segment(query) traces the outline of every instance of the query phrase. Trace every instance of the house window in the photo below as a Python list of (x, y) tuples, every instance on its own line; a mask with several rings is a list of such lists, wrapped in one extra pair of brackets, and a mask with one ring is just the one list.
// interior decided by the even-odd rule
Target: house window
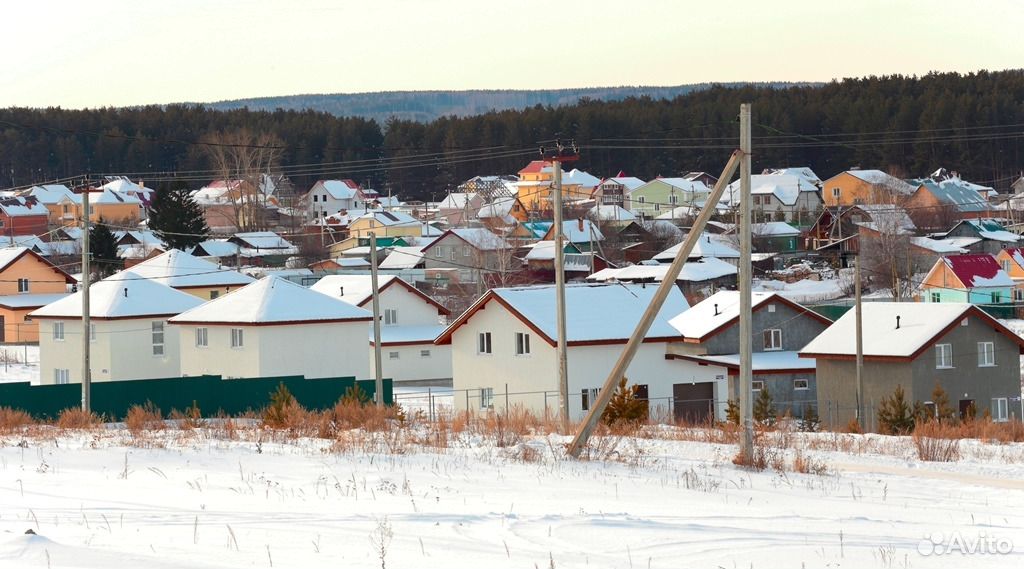
[(645, 203), (645, 198), (644, 196), (640, 196), (636, 199), (638, 199), (638, 203), (643, 204)]
[(478, 334), (478, 354), (492, 354), (491, 334), (490, 332), (483, 332)]
[(485, 388), (480, 388), (480, 405), (481, 409), (493, 409), (493, 388), (489, 387)]
[(764, 389), (764, 380), (752, 380), (751, 384), (753, 392), (758, 392)]
[(515, 355), (530, 355), (530, 334), (526, 333), (515, 333)]
[(991, 302), (994, 303), (1001, 303), (1002, 301), (1002, 296), (1000, 291), (995, 291), (991, 292)]
[(766, 351), (776, 351), (782, 349), (782, 343), (781, 339), (782, 333), (782, 329), (769, 329), (763, 331), (764, 349)]
[(836, 187), (832, 188), (832, 197), (836, 199), (839, 199), (841, 193), (841, 189), (839, 187)]
[(195, 343), (197, 347), (208, 347), (208, 328), (202, 327), (202, 328), (196, 328)]
[(18, 293), (28, 293), (30, 288), (29, 279), (25, 278), (18, 278)]
[(599, 392), (599, 388), (585, 388), (581, 390), (582, 404), (582, 411), (588, 411), (593, 404), (595, 403)]
[(463, 246), (462, 248), (462, 252), (464, 257), (469, 257), (470, 255), (470, 247), (468, 246)]
[(678, 201), (678, 196), (674, 195), (670, 195), (669, 198), (669, 203), (673, 205), (676, 205)]
[(384, 321), (385, 325), (392, 325), (397, 324), (397, 309), (385, 309), (384, 314)]
[(244, 329), (238, 328), (231, 328), (231, 348), (240, 348), (244, 346)]
[(211, 290), (209, 295), (211, 300), (217, 299), (220, 295), (220, 291), (216, 290)]
[(435, 250), (435, 257), (441, 259), (439, 258), (443, 258), (443, 251), (441, 247), (437, 247)]
[(937, 344), (935, 348), (936, 352), (936, 369), (948, 369), (953, 367), (952, 354), (952, 344)]
[(388, 355), (389, 359), (392, 360), (396, 360), (400, 359), (400, 352), (396, 351), (390, 351)]
[(994, 342), (977, 342), (978, 352), (978, 367), (991, 367), (995, 365)]
[(771, 313), (775, 313), (776, 309), (776, 305), (774, 304), (769, 304), (768, 307), (768, 312)]
[(660, 211), (660, 205), (659, 203), (655, 203), (654, 206), (654, 210), (656, 211)]
[(431, 350), (427, 349), (423, 350), (420, 350), (420, 357), (423, 358), (427, 358), (431, 357)]
[(164, 342), (165, 338), (164, 329), (164, 322), (152, 322), (151, 325), (152, 349), (152, 354), (155, 356), (164, 356)]
[(991, 405), (991, 414), (993, 422), (1004, 422), (1008, 421), (1008, 399), (1004, 397), (1005, 398), (993, 398)]
[(58, 341), (64, 341), (65, 338), (64, 333), (64, 322), (53, 322), (52, 327), (52, 336), (53, 340)]
[(1024, 289), (1016, 288), (1013, 291), (1013, 296), (1014, 302), (1019, 302), (1024, 301)]
[(318, 197), (317, 195), (313, 195), (313, 199), (311, 200), (315, 203), (318, 202)]
[(449, 255), (450, 261), (455, 261), (456, 259), (456, 252), (455, 247), (451, 247), (449, 251)]
[(1002, 259), (1001, 264), (1003, 270), (1008, 273), (1010, 270), (1010, 261), (1008, 260), (1003, 260)]
[(936, 303), (940, 302), (940, 293), (938, 292), (931, 292), (929, 296), (930, 296), (930, 302)]
[(69, 383), (70, 379), (69, 369), (54, 369), (54, 380), (56, 384), (65, 384)]
[(809, 390), (809, 383), (807, 379), (794, 379), (793, 385), (794, 389), (799, 391), (802, 390)]

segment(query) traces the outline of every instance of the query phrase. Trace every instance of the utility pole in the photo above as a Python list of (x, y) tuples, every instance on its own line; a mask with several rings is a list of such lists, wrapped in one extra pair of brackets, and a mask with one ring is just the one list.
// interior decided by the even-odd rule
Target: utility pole
[(378, 407), (382, 407), (384, 403), (383, 392), (382, 359), (381, 354), (382, 349), (381, 342), (381, 320), (379, 298), (377, 256), (377, 244), (375, 232), (369, 232), (370, 246), (371, 279), (374, 345), (375, 379), (375, 402)]
[(739, 275), (740, 306), (739, 315), (740, 356), (739, 367), (740, 406), (742, 429), (740, 435), (740, 454), (746, 464), (753, 460), (752, 378), (752, 347), (753, 339), (752, 318), (751, 209), (751, 104), (743, 103), (740, 110), (740, 149), (742, 156), (740, 167), (740, 252)]
[(561, 404), (561, 412), (563, 424), (568, 425), (569, 419), (569, 399), (567, 367), (567, 349), (566, 326), (565, 292), (564, 257), (563, 245), (564, 231), (561, 174), (561, 163), (558, 159), (552, 161), (554, 173), (554, 208), (555, 268), (557, 343), (556, 348), (558, 371), (558, 381)]
[(82, 280), (81, 284), (82, 302), (82, 390), (81, 398), (82, 410), (88, 413), (91, 409), (91, 358), (90, 347), (91, 328), (90, 305), (90, 209), (88, 183), (86, 183), (86, 188), (81, 197), (82, 205)]
[(691, 230), (684, 240), (669, 267), (650, 304), (646, 309), (599, 392), (596, 400), (586, 415), (567, 451), (570, 456), (578, 457), (613, 395), (616, 386), (625, 373), (642, 342), (672, 289), (676, 288), (676, 281), (687, 259), (699, 239), (704, 228), (740, 163), (742, 154), (737, 150), (732, 154), (712, 192), (708, 197), (705, 206), (695, 220)]
[(863, 344), (862, 311), (861, 271), (860, 266), (859, 253), (854, 259), (855, 267), (855, 333), (856, 337), (855, 341), (856, 345), (856, 387), (857, 391), (855, 416), (859, 423), (863, 423)]

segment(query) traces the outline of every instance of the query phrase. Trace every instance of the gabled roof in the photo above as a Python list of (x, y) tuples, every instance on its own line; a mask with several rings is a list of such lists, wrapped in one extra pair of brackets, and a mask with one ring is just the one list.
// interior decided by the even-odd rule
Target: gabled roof
[(988, 211), (990, 207), (986, 200), (976, 191), (955, 183), (944, 182), (937, 183), (930, 179), (915, 180), (920, 186), (919, 191), (927, 191), (943, 204), (955, 207), (959, 213), (972, 213)]
[(934, 239), (927, 237), (911, 237), (910, 241), (912, 245), (940, 254), (960, 254), (967, 253), (967, 249), (962, 248), (949, 240), (944, 240)]
[[(563, 221), (562, 232), (565, 238), (571, 243), (589, 243), (591, 240), (596, 241), (604, 241), (604, 236), (599, 227), (588, 219), (576, 220), (571, 220)], [(554, 240), (554, 229), (553, 224), (548, 229), (544, 236), (544, 240)]]
[(800, 230), (797, 229), (785, 222), (765, 222), (752, 224), (751, 232), (754, 237), (773, 237), (796, 236), (800, 235)]
[(899, 194), (908, 195), (912, 194), (917, 188), (899, 179), (879, 170), (874, 170), (870, 169), (864, 170), (856, 169), (858, 170), (849, 170), (839, 174), (837, 176), (845, 174), (852, 176), (868, 184), (884, 187)]
[(32, 257), (47, 266), (68, 284), (77, 282), (71, 275), (51, 263), (34, 250), (24, 246), (19, 246), (0, 249), (0, 273), (18, 260), (25, 256)]
[(205, 256), (217, 258), (233, 256), (239, 253), (239, 246), (225, 239), (210, 239), (200, 243), (189, 252), (194, 255), (198, 252), (207, 254)]
[[(366, 307), (372, 300), (372, 286), (371, 275), (326, 275), (310, 287), (310, 289), (359, 307)], [(393, 275), (379, 275), (378, 280), (378, 291), (382, 292), (391, 287), (403, 288), (437, 309), (440, 314), (446, 315), (450, 313), (448, 309), (400, 277)]]
[(297, 250), (295, 246), (279, 235), (271, 231), (260, 231), (254, 232), (235, 233), (229, 240), (243, 247), (270, 252), (277, 250), (283, 250), (289, 252)]
[(991, 254), (968, 254), (966, 255), (954, 255), (940, 258), (924, 280), (928, 282), (933, 272), (944, 266), (948, 268), (966, 288), (1003, 287), (1013, 286), (1014, 282), (1001, 267), (997, 260)]
[[(97, 319), (125, 319), (175, 315), (203, 304), (203, 300), (197, 297), (135, 274), (129, 270), (120, 272), (107, 278), (92, 284), (89, 289), (90, 317)], [(30, 313), (30, 318), (49, 318), (80, 319), (82, 315), (82, 301), (83, 293), (80, 291)]]
[[(817, 191), (817, 187), (807, 180), (799, 176), (778, 174), (751, 175), (751, 195), (774, 195), (779, 202), (788, 206), (795, 205), (802, 192)], [(739, 204), (740, 181), (736, 180), (727, 186), (726, 193), (728, 203)]]
[(422, 248), (424, 252), (430, 248), (450, 234), (465, 242), (479, 251), (491, 251), (505, 249), (510, 247), (509, 242), (485, 228), (454, 228), (446, 231), (429, 244)]
[(587, 172), (577, 169), (573, 169), (562, 174), (562, 181), (563, 185), (578, 185), (584, 188), (593, 188), (600, 184), (601, 180)]
[(995, 221), (990, 219), (972, 219), (968, 220), (963, 220), (956, 225), (967, 224), (976, 231), (981, 238), (998, 241), (1014, 243), (1021, 240), (1021, 236), (1006, 230), (1002, 225)]
[(163, 253), (133, 266), (130, 270), (139, 275), (176, 288), (187, 288), (225, 286), (244, 286), (255, 280), (236, 271), (224, 268), (210, 262), (175, 249), (171, 249)]
[(662, 183), (672, 187), (679, 191), (703, 194), (710, 193), (710, 189), (703, 182), (696, 180), (691, 180), (684, 178), (663, 178), (659, 177), (651, 180), (641, 186), (634, 188), (627, 193), (632, 193), (639, 190)]
[[(663, 281), (670, 265), (660, 263), (656, 265), (639, 264), (626, 266), (622, 268), (606, 268), (587, 277), (587, 281), (600, 282), (606, 282), (612, 280), (623, 282), (640, 281), (650, 281), (659, 282)], [(734, 265), (713, 257), (706, 257), (699, 260), (688, 260), (683, 266), (676, 282), (699, 282), (738, 274), (738, 268)]]
[[(555, 242), (551, 240), (546, 241), (542, 240), (534, 243), (530, 250), (524, 257), (527, 261), (533, 260), (538, 261), (554, 260), (555, 256)], [(563, 248), (563, 253), (571, 253), (580, 254), (580, 250), (571, 243), (567, 243)]]
[(1022, 269), (1024, 269), (1024, 248), (1008, 248), (1001, 250), (1004, 252), (1012, 259), (1014, 263), (1018, 265)]
[[(702, 233), (689, 256), (690, 259), (705, 257), (728, 258), (739, 258), (740, 253), (730, 245), (716, 235), (706, 233)], [(663, 261), (670, 261), (675, 258), (683, 243), (681, 242), (652, 257), (654, 260)]]
[(339, 200), (352, 199), (358, 195), (359, 185), (355, 182), (349, 179), (342, 180), (321, 180), (317, 182), (311, 190), (315, 189), (318, 185), (324, 189), (333, 199)]
[(805, 180), (809, 183), (810, 187), (806, 188), (805, 191), (812, 191), (821, 186), (823, 182), (817, 174), (809, 167), (788, 167), (784, 168), (765, 169), (762, 174), (771, 175), (781, 175), (796, 176)]
[(527, 174), (549, 172), (554, 170), (550, 162), (541, 160), (533, 160), (517, 173), (522, 174)]
[[(1024, 340), (978, 308), (970, 304), (952, 303), (923, 303), (867, 302), (862, 304), (863, 353), (866, 360), (912, 360), (938, 341), (954, 327), (959, 326), (965, 317), (974, 316), (998, 332), (1009, 337), (1024, 349)], [(851, 309), (800, 351), (800, 357), (853, 359), (856, 353), (855, 314)], [(1015, 367), (1017, 359), (1015, 354), (1013, 360)]]
[[(566, 337), (568, 345), (616, 344), (625, 342), (633, 332), (642, 314), (651, 301), (658, 287), (627, 284), (569, 284), (565, 288), (567, 330)], [(555, 299), (555, 286), (540, 286), (492, 289), (486, 293), (440, 335), (435, 343), (448, 345), (454, 332), (488, 304), (493, 302), (501, 305), (552, 346), (556, 346)], [(679, 339), (679, 334), (667, 323), (670, 317), (687, 309), (688, 305), (680, 290), (674, 286), (646, 336), (645, 341), (659, 341)]]
[(6, 215), (10, 217), (45, 216), (49, 216), (49, 210), (38, 200), (34, 197), (30, 196), (12, 197), (0, 198), (0, 209)]
[(606, 183), (611, 183), (621, 185), (623, 186), (626, 193), (630, 192), (646, 184), (648, 182), (636, 177), (622, 176), (608, 177), (598, 185), (603, 185)]
[(603, 221), (631, 221), (637, 219), (636, 215), (620, 206), (613, 204), (596, 205), (588, 211), (588, 216)]
[(371, 210), (353, 219), (350, 224), (362, 219), (369, 219), (382, 226), (392, 226), (419, 225), (421, 222), (410, 215), (402, 212), (378, 210)]
[(125, 194), (121, 194), (108, 188), (104, 188), (99, 191), (88, 191), (83, 195), (88, 195), (89, 205), (108, 205), (129, 204), (138, 206), (142, 204), (141, 200), (133, 195)]
[(43, 204), (56, 204), (65, 198), (75, 203), (80, 203), (80, 196), (71, 191), (67, 186), (60, 184), (46, 184), (44, 185), (34, 186), (29, 190), (28, 195), (35, 197)]
[[(675, 329), (689, 342), (703, 342), (728, 327), (738, 322), (740, 306), (740, 295), (738, 291), (719, 291), (692, 307), (687, 311), (671, 319), (669, 323)], [(827, 325), (832, 323), (828, 319), (774, 292), (752, 292), (752, 311), (755, 312), (770, 304), (776, 303), (788, 305), (798, 312)]]
[(274, 325), (355, 321), (371, 321), (373, 316), (370, 312), (299, 285), (278, 276), (270, 275), (170, 319), (169, 322), (176, 324), (213, 324)]
[(456, 210), (460, 210), (466, 208), (472, 209), (483, 199), (476, 193), (470, 193), (454, 192), (448, 194), (438, 205), (439, 209)]
[(407, 246), (405, 247), (394, 247), (384, 260), (379, 263), (379, 268), (384, 269), (409, 269), (414, 268), (424, 260), (424, 254), (421, 246)]

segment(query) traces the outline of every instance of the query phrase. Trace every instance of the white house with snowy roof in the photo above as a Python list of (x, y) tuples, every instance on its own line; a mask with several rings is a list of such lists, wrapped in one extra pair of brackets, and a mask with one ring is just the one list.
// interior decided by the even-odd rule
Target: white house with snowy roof
[[(777, 220), (811, 224), (814, 220), (814, 212), (823, 205), (819, 187), (806, 178), (797, 175), (773, 174), (751, 175), (751, 206), (755, 220), (764, 221)], [(736, 180), (727, 186), (723, 199), (731, 206), (740, 206), (740, 181)]]
[[(168, 329), (168, 318), (201, 305), (201, 299), (128, 271), (122, 272), (90, 285), (90, 331), (92, 380), (99, 381), (167, 378), (180, 376), (179, 344), (177, 335)], [(29, 316), (39, 323), (41, 384), (79, 383), (82, 379), (82, 292), (80, 291), (33, 311)]]
[[(555, 288), (544, 286), (491, 289), (447, 328), (435, 342), (440, 345), (451, 344), (455, 395), (453, 403), (457, 409), (486, 410), (520, 406), (539, 414), (560, 412), (556, 359)], [(620, 284), (574, 284), (566, 286), (567, 346), (570, 418), (577, 421), (587, 411), (656, 290), (655, 286)], [(682, 340), (680, 335), (669, 323), (669, 319), (687, 310), (687, 301), (677, 289), (673, 288), (626, 373), (628, 383), (641, 386), (640, 395), (650, 400), (650, 413), (654, 417), (668, 413), (676, 385), (715, 381), (714, 375), (698, 364), (688, 365), (666, 360), (666, 343)]]
[(354, 210), (365, 206), (360, 197), (360, 185), (354, 181), (349, 179), (335, 179), (331, 180), (318, 180), (307, 193), (304, 199), (304, 204), (307, 208), (308, 215), (313, 218), (321, 218), (327, 215), (335, 214), (341, 210)]
[[(378, 280), (381, 319), (382, 375), (397, 382), (451, 379), (452, 375), (450, 345), (434, 345), (434, 341), (445, 328), (443, 321), (450, 313), (448, 309), (400, 277), (392, 275), (381, 275)], [(372, 312), (372, 288), (370, 275), (329, 275), (320, 279), (311, 289)], [(370, 373), (375, 373), (373, 325), (368, 328)]]
[(168, 320), (177, 330), (181, 345), (181, 371), (183, 375), (215, 374), (233, 378), (248, 378), (302, 375), (308, 378), (345, 377), (368, 378), (369, 372), (366, 351), (367, 325), (373, 319), (370, 312), (276, 276), (268, 276)]
[(223, 267), (204, 259), (198, 258), (176, 249), (171, 249), (166, 252), (137, 264), (130, 268), (134, 273), (206, 300), (211, 300), (253, 282), (253, 278), (233, 270)]
[[(710, 257), (717, 258), (736, 265), (738, 264), (740, 253), (732, 246), (732, 242), (728, 236), (708, 233), (702, 233), (694, 247), (691, 251), (688, 260), (695, 260)], [(652, 260), (664, 263), (671, 263), (682, 246), (682, 241), (654, 256)]]

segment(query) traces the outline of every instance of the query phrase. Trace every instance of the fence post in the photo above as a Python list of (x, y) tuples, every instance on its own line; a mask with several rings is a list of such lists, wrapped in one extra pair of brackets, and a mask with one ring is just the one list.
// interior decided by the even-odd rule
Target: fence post
[(870, 411), (869, 416), (871, 425), (870, 432), (875, 432), (875, 408), (873, 402), (873, 398), (870, 401), (870, 408), (869, 406)]
[(429, 414), (429, 418), (432, 423), (435, 417), (434, 412), (433, 400), (431, 387), (428, 387), (428, 396)]
[(466, 403), (465, 406), (465, 410), (468, 412), (470, 410), (469, 401), (469, 391), (467, 388), (465, 391), (465, 399)]
[(509, 393), (508, 384), (506, 381), (505, 386), (505, 410), (507, 414), (509, 410)]
[(829, 423), (829, 428), (835, 431), (836, 427), (833, 420), (832, 411), (831, 400), (827, 400), (827, 404)]

